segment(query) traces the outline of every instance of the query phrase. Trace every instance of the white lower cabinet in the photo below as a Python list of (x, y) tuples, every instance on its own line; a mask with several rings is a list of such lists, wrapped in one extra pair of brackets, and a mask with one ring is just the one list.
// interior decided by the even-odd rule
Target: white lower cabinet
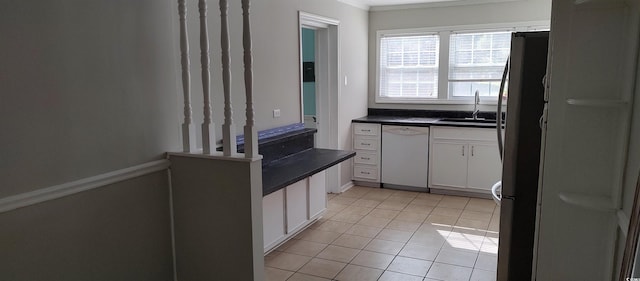
[(263, 218), (264, 252), (267, 253), (282, 243), (293, 237), (297, 233), (301, 230), (307, 227), (318, 218), (319, 218), (326, 209), (326, 173), (323, 171), (307, 178), (292, 184), (275, 192), (263, 197)]
[(286, 208), (287, 233), (293, 232), (297, 230), (306, 222), (308, 218), (307, 209), (308, 204), (307, 199), (307, 180), (303, 180), (288, 186), (285, 188), (286, 192), (285, 204)]
[(314, 175), (309, 178), (309, 215), (309, 219), (314, 219), (323, 213), (326, 208), (326, 202), (327, 204), (326, 195), (326, 172), (323, 171)]
[(502, 166), (499, 157), (495, 129), (475, 128), (441, 127), (432, 127), (430, 148), (429, 187), (434, 188), (446, 189), (490, 194), (491, 187), (501, 179)]
[(285, 220), (284, 197), (284, 189), (282, 189), (263, 197), (263, 238), (265, 250), (272, 248), (283, 240), (285, 235)]

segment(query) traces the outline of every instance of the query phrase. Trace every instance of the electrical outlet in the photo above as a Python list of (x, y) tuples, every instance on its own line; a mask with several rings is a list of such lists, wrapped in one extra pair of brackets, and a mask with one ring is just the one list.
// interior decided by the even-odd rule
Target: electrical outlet
[(274, 109), (273, 112), (273, 117), (275, 118), (279, 118), (281, 114), (280, 109)]

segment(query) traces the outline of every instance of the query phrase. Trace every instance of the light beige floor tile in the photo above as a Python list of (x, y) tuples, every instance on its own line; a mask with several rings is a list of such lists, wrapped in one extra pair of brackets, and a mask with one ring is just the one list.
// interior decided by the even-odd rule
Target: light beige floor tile
[(320, 277), (332, 279), (347, 265), (344, 263), (315, 258), (314, 258), (303, 266), (299, 271), (301, 273), (307, 274)]
[(478, 258), (475, 264), (474, 268), (489, 271), (497, 271), (497, 254), (486, 254), (482, 252), (478, 255)]
[(335, 221), (339, 221), (353, 224), (358, 222), (358, 221), (364, 217), (364, 215), (362, 215), (347, 213), (343, 210), (343, 211), (329, 219)]
[(351, 263), (357, 265), (381, 269), (385, 270), (394, 259), (394, 255), (380, 253), (368, 251), (364, 250), (359, 253), (352, 261)]
[(382, 192), (370, 192), (368, 193), (362, 197), (363, 199), (378, 200), (382, 201), (387, 199), (387, 198), (391, 196), (391, 194)]
[(447, 216), (430, 214), (425, 221), (425, 223), (432, 223), (436, 224), (454, 226), (458, 219), (458, 217)]
[(391, 198), (408, 198), (412, 199), (418, 196), (421, 192), (408, 191), (400, 190), (396, 190), (391, 196)]
[(439, 204), (440, 199), (429, 198), (425, 198), (417, 196), (414, 200), (409, 203), (413, 205), (418, 205), (432, 207), (437, 206), (438, 202)]
[(384, 209), (400, 211), (404, 209), (408, 204), (408, 202), (402, 202), (394, 200), (388, 199), (378, 205), (376, 208), (380, 209)]
[(331, 281), (331, 279), (324, 278), (310, 275), (300, 273), (296, 273), (290, 277), (287, 281)]
[(464, 210), (460, 216), (461, 219), (480, 220), (486, 221), (490, 221), (491, 217), (492, 217), (492, 213), (483, 212), (467, 210)]
[(400, 273), (389, 271), (385, 271), (382, 275), (378, 281), (422, 281), (423, 279), (422, 277)]
[(421, 245), (424, 246), (435, 248), (439, 248), (443, 246), (446, 241), (446, 238), (438, 234), (432, 234), (426, 233), (416, 232), (411, 238), (408, 242), (408, 243)]
[(485, 231), (488, 230), (489, 222), (488, 220), (474, 220), (459, 218), (455, 225), (456, 226), (470, 228), (477, 230)]
[(424, 260), (410, 258), (406, 257), (396, 256), (396, 257), (386, 270), (402, 273), (413, 275), (422, 276), (424, 277), (427, 273), (432, 264), (432, 262)]
[(486, 271), (478, 269), (474, 269), (471, 276), (470, 281), (495, 281), (497, 277), (496, 276), (496, 272), (494, 271)]
[(349, 197), (360, 198), (366, 194), (370, 191), (371, 191), (371, 188), (356, 186), (355, 186), (340, 194), (347, 197)]
[(485, 199), (471, 198), (465, 208), (465, 210), (469, 210), (483, 212), (487, 212), (492, 213), (496, 207), (496, 205), (494, 201), (489, 199)]
[(381, 202), (381, 201), (366, 199), (359, 199), (350, 205), (354, 206), (365, 207), (371, 208), (374, 208), (380, 204)]
[(268, 281), (283, 281), (287, 280), (290, 276), (294, 274), (295, 273), (291, 271), (287, 271), (275, 268), (269, 267), (265, 267), (265, 280)]
[(335, 261), (341, 262), (348, 263), (358, 254), (360, 250), (351, 248), (341, 247), (342, 246), (329, 245), (321, 252), (316, 256), (318, 258)]
[(327, 193), (327, 200), (330, 200), (336, 197), (338, 194), (332, 193)]
[(421, 193), (417, 195), (416, 198), (426, 198), (438, 200), (438, 201), (445, 197), (444, 196), (444, 195), (437, 194), (431, 193)]
[(400, 212), (400, 211), (393, 210), (377, 209), (377, 208), (373, 210), (367, 215), (374, 217), (380, 218), (391, 219), (395, 218)]
[(294, 238), (289, 240), (282, 244), (277, 248), (276, 247), (275, 251), (279, 251), (282, 252), (286, 250), (287, 248), (296, 243), (299, 239), (296, 238), (298, 237), (294, 237)]
[(469, 251), (449, 249), (442, 249), (437, 256), (435, 261), (439, 263), (443, 263), (461, 266), (468, 267), (474, 267), (474, 265), (478, 256), (478, 253), (473, 251)]
[(289, 247), (285, 249), (285, 252), (293, 254), (308, 256), (312, 257), (316, 255), (322, 251), (328, 244), (314, 242), (302, 240), (298, 240)]
[(390, 198), (387, 198), (387, 201), (392, 201), (409, 204), (416, 197), (414, 196), (404, 196), (404, 193), (395, 193), (392, 195), (388, 197)]
[(463, 210), (461, 209), (450, 208), (438, 206), (439, 207), (436, 207), (432, 210), (431, 215), (438, 215), (458, 218), (462, 213)]
[(362, 249), (373, 239), (369, 238), (355, 235), (346, 234), (342, 235), (332, 242), (332, 245), (334, 245), (351, 248), (358, 249)]
[(430, 247), (417, 244), (406, 244), (398, 255), (401, 256), (432, 261), (434, 261), (438, 254), (441, 248), (439, 247)]
[(365, 250), (371, 251), (388, 254), (394, 255), (398, 254), (405, 244), (400, 242), (390, 241), (385, 240), (373, 239), (365, 248)]
[(271, 267), (291, 271), (296, 271), (309, 261), (312, 259), (309, 257), (293, 254), (285, 253), (281, 253), (272, 259), (265, 260), (265, 265)]
[(349, 205), (350, 205), (357, 200), (357, 198), (342, 196), (344, 195), (339, 195), (337, 196), (331, 200), (331, 202), (340, 204)]
[(368, 226), (385, 228), (384, 227), (392, 220), (390, 219), (383, 218), (367, 215), (358, 222), (358, 224)]
[(472, 272), (471, 268), (464, 267), (446, 264), (439, 263), (435, 262), (432, 266), (426, 276), (427, 278), (431, 278), (439, 280), (456, 281), (467, 281), (470, 277)]
[(400, 230), (403, 231), (414, 232), (423, 224), (420, 222), (409, 221), (401, 220), (398, 216), (397, 218), (391, 221), (386, 227), (386, 228), (391, 229)]
[(376, 237), (377, 239), (393, 241), (405, 243), (410, 239), (413, 234), (413, 232), (402, 231), (398, 230), (390, 229), (383, 229)]
[(343, 233), (347, 231), (354, 224), (344, 222), (334, 221), (326, 221), (315, 228), (319, 230), (332, 232)]
[(435, 223), (425, 222), (415, 231), (418, 232), (426, 234), (437, 234), (443, 237), (447, 237), (449, 234), (453, 229), (453, 227), (446, 225), (437, 224)]
[(482, 244), (484, 240), (484, 236), (465, 233), (452, 232), (446, 239), (446, 243), (443, 247), (452, 249), (461, 250), (474, 251), (479, 252)]
[(497, 254), (499, 242), (498, 233), (492, 232), (488, 232), (483, 241), (482, 245), (480, 249), (480, 252), (486, 254)]
[(374, 209), (369, 207), (364, 207), (351, 205), (343, 210), (344, 213), (359, 215), (363, 215), (362, 216), (366, 215), (372, 211)]
[(363, 267), (355, 265), (347, 265), (339, 274), (335, 279), (342, 281), (368, 281), (377, 280), (383, 272), (383, 270), (371, 268)]
[(452, 196), (444, 196), (440, 201), (438, 205), (438, 206), (443, 207), (449, 208), (464, 209), (469, 200), (470, 199), (466, 197)]
[(434, 207), (430, 206), (419, 205), (411, 203), (410, 202), (403, 210), (403, 212), (407, 212), (419, 214), (423, 216), (423, 220), (431, 213)]
[(367, 226), (356, 224), (357, 225), (353, 225), (350, 229), (345, 232), (345, 234), (349, 234), (354, 235), (366, 237), (370, 238), (374, 238), (383, 228)]
[(342, 234), (336, 232), (332, 232), (315, 229), (308, 229), (295, 237), (301, 240), (303, 240), (315, 242), (329, 244), (332, 242)]

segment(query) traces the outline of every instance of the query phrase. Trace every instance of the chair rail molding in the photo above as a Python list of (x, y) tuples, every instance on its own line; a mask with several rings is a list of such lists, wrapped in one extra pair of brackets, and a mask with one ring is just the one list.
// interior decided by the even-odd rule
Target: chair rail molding
[(76, 194), (108, 185), (157, 172), (167, 170), (170, 166), (170, 161), (166, 159), (162, 159), (106, 173), (78, 180), (23, 193), (2, 198), (0, 198), (0, 213), (8, 212), (17, 209)]

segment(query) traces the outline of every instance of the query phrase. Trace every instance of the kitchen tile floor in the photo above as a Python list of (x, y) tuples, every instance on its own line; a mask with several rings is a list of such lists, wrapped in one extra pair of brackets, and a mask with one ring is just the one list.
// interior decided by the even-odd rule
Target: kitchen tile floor
[(268, 281), (292, 280), (391, 281), (409, 280), (424, 281), (442, 280), (447, 281), (482, 281), (495, 280), (497, 260), (499, 209), (492, 200), (355, 186), (342, 194), (329, 194), (326, 212), (323, 217), (307, 229), (269, 254), (265, 258), (265, 274)]

